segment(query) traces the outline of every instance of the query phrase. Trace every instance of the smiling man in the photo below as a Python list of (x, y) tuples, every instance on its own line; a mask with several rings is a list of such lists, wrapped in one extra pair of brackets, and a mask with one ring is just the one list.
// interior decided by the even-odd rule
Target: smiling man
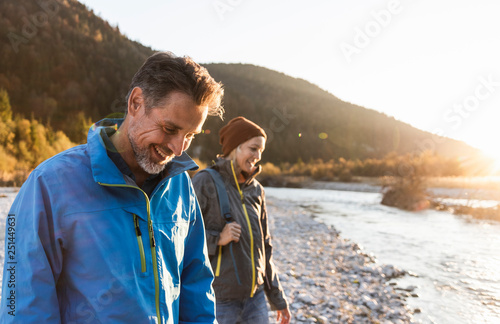
[(149, 176), (161, 173), (169, 162), (176, 156), (180, 156), (189, 146), (195, 135), (201, 132), (201, 128), (207, 116), (208, 110), (206, 106), (199, 105), (187, 94), (177, 91), (170, 93), (156, 108), (145, 108), (144, 92), (137, 86), (131, 92), (129, 99), (130, 104), (127, 118), (120, 127), (119, 131), (112, 135), (111, 140), (135, 176), (137, 185), (141, 186)]
[(5, 261), (0, 319), (2, 323), (215, 323), (215, 301), (212, 286), (213, 276), (207, 255), (202, 217), (187, 171), (197, 167), (185, 152), (194, 136), (200, 132), (207, 115), (222, 115), (221, 101), (223, 94), (222, 86), (213, 80), (206, 70), (188, 58), (177, 57), (170, 53), (157, 53), (148, 59), (133, 78), (127, 97), (127, 113), (124, 120), (102, 120), (90, 129), (87, 143), (63, 152), (44, 162), (34, 170), (19, 192), (9, 212), (8, 233), (14, 233), (13, 240), (6, 240), (6, 254), (10, 258)]

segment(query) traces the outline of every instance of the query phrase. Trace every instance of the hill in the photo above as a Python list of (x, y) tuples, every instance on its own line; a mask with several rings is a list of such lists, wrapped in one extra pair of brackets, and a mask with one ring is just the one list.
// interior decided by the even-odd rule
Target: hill
[(78, 128), (83, 115), (96, 119), (123, 108), (123, 103), (131, 78), (145, 59), (152, 54), (153, 50), (126, 38), (119, 30), (97, 16), (84, 5), (74, 0), (1, 0), (0, 5), (0, 44), (2, 49), (0, 63), (0, 88), (7, 89), (14, 112), (40, 119), (45, 123), (50, 122), (54, 128), (63, 130), (75, 141), (81, 141), (81, 133)]
[[(392, 152), (399, 154), (414, 153), (421, 153), (428, 150), (433, 151), (445, 157), (464, 157), (474, 155), (478, 152), (464, 143), (435, 135), (422, 131), (382, 113), (340, 100), (335, 96), (304, 80), (290, 77), (284, 74), (261, 67), (245, 64), (205, 64), (213, 76), (224, 83), (226, 91), (225, 101), (226, 111), (226, 120), (239, 115), (243, 115), (263, 126), (270, 136), (265, 158), (272, 162), (305, 160), (320, 158), (325, 160), (342, 157), (353, 159), (381, 158)], [(223, 123), (217, 120), (207, 120), (206, 127), (211, 130), (210, 134), (198, 137), (196, 144), (198, 152), (203, 159), (207, 159), (217, 142), (217, 132)]]
[[(83, 142), (88, 119), (95, 121), (115, 112), (124, 110), (124, 99), (131, 78), (143, 61), (155, 51), (127, 38), (116, 27), (112, 26), (76, 0), (49, 0), (39, 1), (17, 0), (2, 0), (0, 4), (0, 34), (7, 36), (1, 38), (0, 87), (8, 92), (13, 112), (39, 120), (57, 130), (62, 130), (75, 142)], [(343, 101), (309, 82), (261, 67), (245, 64), (204, 64), (215, 79), (224, 83), (226, 115), (224, 122), (215, 118), (208, 118), (204, 133), (199, 135), (189, 150), (192, 155), (206, 161), (211, 160), (220, 149), (218, 142), (218, 129), (234, 116), (242, 115), (265, 127), (270, 137), (264, 159), (276, 163), (285, 161), (294, 162), (298, 160), (345, 158), (381, 158), (391, 152), (399, 154), (416, 153), (431, 150), (447, 157), (464, 157), (474, 155), (477, 151), (461, 142), (434, 136), (381, 113)]]

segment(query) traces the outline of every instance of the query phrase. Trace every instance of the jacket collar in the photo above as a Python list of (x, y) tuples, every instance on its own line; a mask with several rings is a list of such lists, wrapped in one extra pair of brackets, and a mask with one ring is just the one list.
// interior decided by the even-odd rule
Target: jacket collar
[[(234, 177), (231, 166), (231, 161), (223, 158), (218, 158), (215, 162), (215, 168), (225, 177), (230, 179), (233, 186), (236, 186), (234, 179)], [(242, 185), (247, 185), (251, 184), (258, 174), (261, 172), (262, 168), (259, 164), (253, 174), (250, 175), (244, 174), (246, 180), (245, 181)]]
[[(109, 131), (113, 132), (117, 130), (122, 123), (124, 119), (104, 119), (92, 125), (89, 131), (87, 139), (89, 153), (94, 180), (99, 183), (125, 185), (130, 183), (119, 170), (112, 160), (108, 157), (106, 145), (102, 138), (101, 132)], [(167, 179), (175, 176), (189, 170), (194, 170), (198, 169), (198, 165), (191, 159), (187, 153), (183, 152), (182, 156), (176, 157), (168, 163), (165, 169), (162, 173), (163, 177), (162, 184)]]

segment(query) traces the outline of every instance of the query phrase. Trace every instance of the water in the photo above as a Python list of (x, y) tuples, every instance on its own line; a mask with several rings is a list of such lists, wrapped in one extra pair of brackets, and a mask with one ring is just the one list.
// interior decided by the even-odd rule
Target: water
[(412, 297), (406, 300), (411, 309), (419, 308), (422, 313), (414, 315), (415, 320), (425, 323), (500, 323), (500, 224), (495, 222), (477, 221), (444, 212), (429, 210), (418, 212), (408, 212), (381, 205), (381, 193), (326, 190), (276, 188), (266, 188), (267, 196), (288, 200), (299, 205), (311, 207), (319, 220), (335, 226), (344, 238), (348, 238), (362, 246), (366, 252), (373, 253), (379, 263), (390, 264), (418, 275), (418, 277), (407, 276), (397, 281), (400, 287), (417, 286), (414, 291), (419, 297)]
[[(423, 323), (453, 324), (460, 323), (500, 323), (500, 224), (486, 221), (474, 221), (448, 213), (429, 210), (413, 213), (380, 205), (381, 195), (378, 193), (329, 190), (266, 188), (267, 196), (288, 200), (293, 203), (312, 208), (319, 220), (335, 226), (344, 238), (349, 238), (377, 257), (377, 263), (390, 264), (419, 275), (417, 277), (407, 276), (397, 281), (400, 287), (417, 286), (416, 293), (420, 296), (406, 300), (412, 309), (419, 308), (422, 312), (413, 317)], [(0, 187), (0, 266), (4, 262), (5, 219), (18, 189)]]

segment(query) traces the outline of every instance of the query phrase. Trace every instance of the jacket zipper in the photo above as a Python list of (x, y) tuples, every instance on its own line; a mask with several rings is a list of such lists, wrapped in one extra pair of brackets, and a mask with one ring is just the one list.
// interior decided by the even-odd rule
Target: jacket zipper
[(155, 246), (156, 246), (154, 237), (153, 224), (151, 219), (150, 208), (150, 201), (148, 195), (140, 188), (136, 186), (128, 185), (124, 185), (108, 184), (99, 182), (97, 183), (103, 186), (131, 188), (139, 190), (144, 194), (147, 204), (148, 229), (151, 246), (152, 259), (154, 279), (155, 285), (155, 302), (157, 318), (159, 323), (161, 323), (160, 305), (159, 294), (160, 296), (159, 287), (159, 280), (157, 260), (157, 255)]
[(250, 221), (244, 200), (244, 197), (239, 185), (234, 168), (233, 163), (233, 161), (231, 161), (231, 167), (235, 182), (240, 196), (243, 209), (247, 222), (249, 230), (250, 240), (251, 257), (252, 269), (252, 287), (250, 295), (250, 297), (254, 297), (254, 290), (256, 279), (255, 267), (254, 252), (254, 242), (251, 224)]
[(146, 264), (144, 248), (142, 239), (142, 235), (140, 229), (137, 215), (133, 214), (134, 223), (136, 235), (137, 240), (140, 254), (141, 264), (141, 271), (142, 273), (146, 272)]

